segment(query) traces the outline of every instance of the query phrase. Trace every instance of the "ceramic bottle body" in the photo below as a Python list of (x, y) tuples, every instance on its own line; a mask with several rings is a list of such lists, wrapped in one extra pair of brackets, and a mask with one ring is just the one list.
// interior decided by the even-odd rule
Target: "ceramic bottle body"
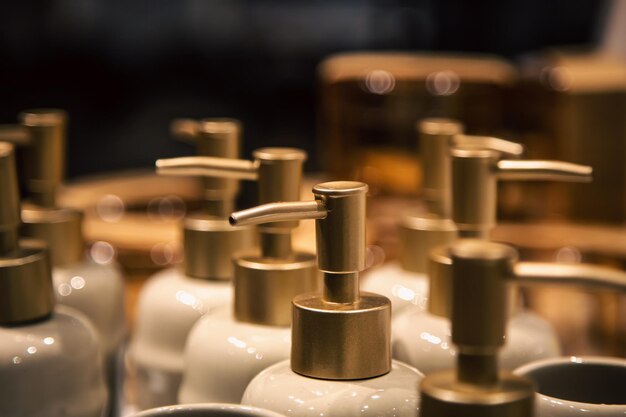
[(235, 321), (229, 305), (216, 310), (214, 314), (205, 316), (196, 323), (189, 336), (185, 353), (185, 371), (178, 399), (180, 403), (212, 403), (216, 402), (239, 403), (245, 389), (251, 380), (265, 368), (289, 357), (291, 344), (291, 333), (289, 327), (260, 325)]
[(82, 314), (66, 306), (58, 306), (50, 317), (33, 323), (13, 326), (0, 326), (0, 415), (9, 417), (101, 417), (106, 409), (107, 391), (104, 382), (98, 339), (95, 329)]
[(68, 266), (53, 268), (53, 280), (56, 299), (61, 304), (69, 306), (83, 313), (92, 323), (99, 336), (100, 348), (104, 362), (104, 370), (109, 393), (110, 407), (112, 411), (117, 410), (124, 377), (123, 358), (127, 333), (124, 294), (124, 283), (121, 271), (115, 264), (100, 264), (88, 259), (79, 263)]
[[(393, 357), (416, 367), (427, 374), (437, 371), (452, 369), (455, 365), (456, 351), (451, 340), (451, 326), (449, 320), (414, 308), (394, 318), (392, 322), (392, 343)], [(522, 311), (514, 315), (509, 321), (507, 328), (507, 340), (499, 356), (501, 368), (512, 370), (526, 363), (541, 359), (554, 357), (560, 355), (560, 346), (554, 329), (549, 323), (537, 315), (527, 311)]]
[(288, 416), (311, 417), (327, 416), (340, 417), (365, 416), (392, 417), (416, 417), (419, 407), (418, 384), (422, 377), (419, 371), (398, 361), (393, 361), (391, 371), (383, 376), (360, 380), (325, 380), (306, 377), (293, 372), (290, 367), (290, 361), (286, 360), (268, 368), (255, 377), (248, 386), (242, 398), (242, 404), (265, 408)]
[(204, 315), (211, 312), (217, 307), (231, 304), (232, 296), (232, 285), (230, 281), (208, 280), (189, 277), (179, 270), (172, 268), (158, 273), (148, 280), (141, 292), (138, 302), (136, 331), (130, 347), (130, 354), (137, 371), (138, 389), (138, 404), (141, 409), (153, 408), (177, 403), (177, 395), (182, 378), (185, 345), (189, 332), (198, 319)]
[(398, 262), (389, 262), (381, 266), (371, 269), (364, 274), (363, 281), (361, 285), (362, 290), (375, 293), (386, 296), (392, 302), (392, 316), (396, 316), (410, 307), (425, 310), (427, 306), (429, 283), (427, 275), (425, 274), (408, 271), (402, 268)]

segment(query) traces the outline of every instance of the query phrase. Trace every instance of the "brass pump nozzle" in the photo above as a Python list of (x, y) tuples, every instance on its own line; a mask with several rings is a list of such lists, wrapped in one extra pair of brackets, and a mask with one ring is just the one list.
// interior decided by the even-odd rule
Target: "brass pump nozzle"
[[(517, 262), (517, 252), (509, 246), (476, 239), (462, 239), (449, 247), (443, 256), (452, 268), (452, 341), (458, 347), (457, 367), (456, 372), (447, 372), (430, 375), (422, 382), (422, 415), (426, 417), (464, 415), (464, 411), (473, 410), (477, 415), (510, 417), (531, 415), (533, 394), (534, 390), (530, 381), (508, 374), (498, 372), (497, 359), (498, 352), (505, 342), (508, 304), (507, 289), (508, 283), (535, 284), (585, 285), (590, 287), (626, 291), (626, 273), (596, 265)], [(442, 254), (435, 254), (432, 259), (434, 263), (442, 263)]]
[(259, 224), (308, 219), (316, 219), (316, 240), (319, 269), (324, 273), (323, 292), (301, 294), (293, 299), (292, 343), (291, 366), (293, 371), (309, 377), (338, 380), (371, 378), (389, 372), (391, 367), (390, 322), (391, 307), (388, 299), (378, 295), (359, 291), (359, 272), (365, 269), (365, 218), (367, 185), (359, 182), (339, 181), (319, 184), (312, 189), (316, 200), (307, 202), (284, 202), (264, 205), (232, 214), (230, 218), (232, 224)]
[[(298, 223), (288, 219), (276, 223), (259, 225), (261, 255), (241, 253), (234, 259), (235, 271), (235, 317), (241, 321), (269, 325), (289, 325), (291, 321), (290, 301), (297, 294), (318, 288), (318, 282), (313, 254), (292, 251), (291, 233)], [(301, 179), (306, 152), (291, 148), (263, 148), (255, 151), (253, 161), (229, 158), (199, 157), (178, 158), (157, 161), (158, 173), (183, 174), (193, 173), (199, 175), (250, 180), (257, 180), (260, 203), (299, 200)]]
[[(206, 157), (237, 158), (239, 154), (240, 142), (243, 128), (238, 120), (225, 118), (211, 118), (198, 120), (190, 119), (175, 119), (170, 125), (171, 134), (178, 140), (195, 145), (197, 155)], [(218, 178), (205, 176), (201, 173), (189, 172), (185, 175), (202, 175), (203, 191), (203, 197), (207, 210), (210, 215), (224, 218), (234, 210), (234, 202), (239, 189), (239, 184), (237, 180), (223, 177)], [(158, 173), (168, 174), (166, 169)]]
[(577, 182), (591, 182), (592, 168), (587, 166), (558, 161), (528, 160), (500, 160), (499, 155), (495, 152), (488, 150), (458, 148), (452, 151), (452, 176), (453, 198), (452, 220), (456, 223), (461, 237), (472, 237), (487, 238), (490, 231), (496, 223), (497, 180), (522, 180), (526, 181), (545, 180)]
[(48, 244), (53, 265), (57, 266), (75, 263), (83, 258), (84, 242), (82, 232), (82, 213), (76, 209), (56, 207), (56, 193), (64, 178), (67, 116), (66, 111), (55, 109), (35, 109), (23, 111), (19, 116), (21, 124), (6, 126), (0, 130), (0, 140), (7, 140), (25, 148), (19, 169), (28, 194), (28, 200), (23, 204), (21, 213), (22, 223), (21, 235), (43, 240)]
[(463, 124), (451, 119), (430, 118), (419, 121), (417, 125), (420, 141), (420, 151), (423, 169), (423, 196), (426, 207), (426, 213), (410, 213), (401, 218), (400, 225), (401, 246), (400, 261), (404, 269), (419, 273), (427, 273), (429, 253), (433, 248), (450, 243), (457, 237), (457, 227), (451, 219), (452, 213), (452, 186), (451, 151), (456, 148), (479, 149), (488, 149), (508, 157), (519, 157), (525, 149), (520, 144), (493, 137), (468, 135), (463, 134)]
[(28, 151), (24, 154), (25, 160), (21, 169), (25, 184), (30, 198), (36, 205), (47, 208), (55, 208), (57, 189), (64, 177), (67, 115), (63, 110), (55, 109), (32, 109), (19, 114), (20, 125), (4, 125), (0, 131), (0, 140), (28, 147)]

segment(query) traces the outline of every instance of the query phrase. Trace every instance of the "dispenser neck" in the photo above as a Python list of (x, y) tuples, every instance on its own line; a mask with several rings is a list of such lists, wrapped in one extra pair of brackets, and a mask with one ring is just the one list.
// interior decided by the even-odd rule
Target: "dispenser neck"
[(275, 233), (264, 231), (261, 228), (260, 235), (261, 258), (268, 258), (288, 260), (292, 259), (293, 255), (291, 237), (291, 233), (287, 232), (279, 233)]
[(205, 212), (211, 216), (214, 216), (220, 218), (227, 218), (229, 214), (234, 211), (234, 203), (233, 199), (212, 199), (208, 196), (204, 201)]

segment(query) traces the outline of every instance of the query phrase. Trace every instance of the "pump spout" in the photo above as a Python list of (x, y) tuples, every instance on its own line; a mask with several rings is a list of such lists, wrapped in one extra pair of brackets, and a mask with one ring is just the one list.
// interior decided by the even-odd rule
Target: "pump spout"
[(494, 137), (487, 136), (465, 135), (458, 135), (454, 137), (454, 147), (461, 148), (474, 148), (491, 150), (499, 153), (503, 156), (512, 157), (522, 156), (524, 152), (524, 146), (518, 143)]
[(621, 271), (614, 269), (600, 266), (587, 264), (574, 264), (527, 262), (519, 262), (514, 267), (514, 272), (513, 279), (520, 284), (529, 285), (537, 284), (580, 285), (595, 289), (605, 289), (617, 291), (626, 292), (626, 272)]
[(539, 160), (502, 160), (497, 162), (497, 175), (499, 179), (514, 180), (549, 180), (571, 182), (592, 182), (592, 168), (589, 166), (559, 161)]
[(326, 217), (327, 213), (323, 203), (319, 201), (304, 201), (300, 202), (282, 202), (265, 204), (248, 209), (239, 211), (231, 214), (229, 218), (230, 225), (237, 226), (260, 224), (288, 221), (295, 221), (309, 219), (322, 219)]
[(165, 159), (160, 159), (156, 161), (157, 173), (161, 175), (179, 175), (186, 176), (190, 175), (207, 176), (213, 176), (223, 178), (251, 180), (257, 179), (258, 175), (258, 166), (252, 161), (231, 158), (209, 157), (198, 157), (184, 157)]

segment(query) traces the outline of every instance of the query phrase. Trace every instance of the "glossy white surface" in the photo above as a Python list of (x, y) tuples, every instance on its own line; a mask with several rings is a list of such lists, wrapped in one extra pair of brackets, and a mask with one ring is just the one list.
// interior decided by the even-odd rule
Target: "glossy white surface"
[(107, 397), (103, 376), (97, 336), (93, 327), (83, 315), (68, 307), (58, 306), (49, 319), (25, 325), (8, 327), (0, 325), (0, 416), (7, 417), (100, 417), (105, 409)]
[(130, 349), (131, 358), (137, 369), (138, 402), (141, 409), (153, 408), (177, 403), (176, 399), (182, 376), (185, 344), (190, 330), (199, 318), (220, 306), (232, 304), (232, 285), (230, 281), (213, 281), (187, 277), (178, 269), (171, 268), (159, 272), (150, 278), (141, 290), (137, 306), (137, 319), (135, 333)]
[(423, 376), (415, 369), (397, 361), (393, 361), (391, 373), (371, 379), (344, 381), (336, 381), (308, 378), (291, 371), (289, 359), (268, 368), (253, 379), (243, 395), (242, 404), (250, 405), (274, 410), (287, 416), (310, 417), (352, 417), (356, 416), (379, 417), (416, 417), (419, 407), (418, 385)]
[(178, 405), (158, 408), (151, 410), (147, 410), (133, 416), (134, 417), (163, 417), (167, 416), (176, 417), (202, 417), (206, 416), (217, 417), (235, 417), (239, 416), (243, 417), (247, 416), (252, 417), (285, 417), (277, 413), (253, 407), (231, 404), (194, 404), (190, 405)]
[[(451, 340), (451, 328), (449, 320), (413, 308), (395, 317), (392, 321), (392, 346), (394, 358), (407, 363), (417, 368), (426, 374), (437, 371), (454, 368), (456, 352)], [(528, 312), (520, 312), (512, 317), (509, 321), (507, 329), (507, 341), (500, 354), (500, 364), (505, 369), (512, 370), (526, 363), (541, 359), (555, 357), (560, 354), (560, 347), (554, 330), (550, 324), (535, 314)]]
[(251, 380), (261, 371), (271, 365), (288, 358), (290, 354), (291, 338), (291, 327), (264, 326), (235, 321), (231, 312), (231, 306), (216, 309), (214, 314), (205, 316), (196, 323), (189, 336), (185, 353), (185, 371), (178, 399), (180, 403), (222, 402), (239, 403), (244, 391)]
[(62, 267), (54, 267), (53, 272), (53, 280), (57, 302), (75, 308), (87, 316), (99, 334), (100, 350), (103, 354), (105, 375), (109, 391), (110, 406), (116, 410), (118, 406), (118, 394), (121, 389), (124, 376), (123, 362), (119, 360), (123, 353), (127, 332), (125, 312), (124, 283), (121, 271), (114, 263), (97, 263), (86, 258), (84, 261), (70, 266)]
[[(513, 371), (517, 374), (528, 377), (538, 385), (541, 391), (549, 391), (556, 390), (567, 394), (567, 398), (556, 397), (537, 393), (535, 397), (535, 417), (569, 417), (578, 416), (613, 417), (626, 416), (626, 360), (617, 358), (601, 357), (560, 357), (531, 363)], [(597, 402), (606, 402), (605, 404), (576, 401), (580, 398), (580, 390), (585, 391), (586, 395), (603, 397), (610, 388), (613, 392), (613, 403), (617, 399), (617, 404), (609, 404), (605, 398)], [(615, 372), (614, 378), (609, 376), (608, 368), (612, 368)], [(591, 367), (597, 367), (593, 372)]]
[(381, 266), (373, 268), (365, 273), (364, 272), (360, 290), (375, 293), (383, 295), (390, 299), (392, 306), (392, 314), (394, 317), (409, 307), (416, 307), (422, 310), (426, 309), (428, 296), (429, 286), (428, 280), (426, 275), (403, 270), (398, 262), (390, 262)]

